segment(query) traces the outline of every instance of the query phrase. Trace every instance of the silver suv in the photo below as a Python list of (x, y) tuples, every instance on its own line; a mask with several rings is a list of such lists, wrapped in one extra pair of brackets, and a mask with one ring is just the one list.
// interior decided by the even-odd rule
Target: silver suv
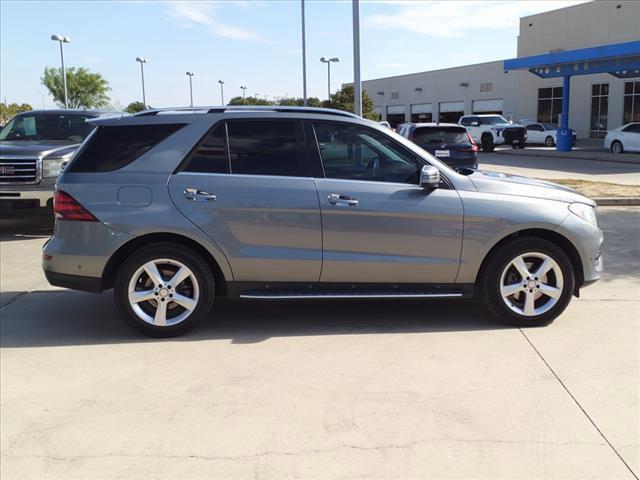
[(172, 336), (185, 332), (208, 315), (218, 295), (251, 299), (456, 298), (476, 296), (489, 312), (505, 322), (520, 326), (547, 325), (566, 308), (573, 294), (600, 277), (602, 233), (597, 224), (595, 202), (570, 189), (527, 178), (470, 170), (458, 173), (406, 139), (377, 124), (341, 111), (304, 108), (224, 108), (154, 110), (123, 118), (94, 120), (96, 127), (59, 178), (55, 197), (56, 233), (43, 248), (43, 268), (51, 285), (98, 292), (114, 288), (117, 305), (130, 325), (151, 336)]

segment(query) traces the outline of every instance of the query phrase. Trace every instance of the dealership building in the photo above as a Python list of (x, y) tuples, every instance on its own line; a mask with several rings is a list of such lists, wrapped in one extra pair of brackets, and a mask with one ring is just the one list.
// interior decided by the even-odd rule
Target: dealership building
[(403, 122), (457, 122), (461, 115), (498, 113), (513, 121), (525, 120), (543, 122), (564, 123), (561, 115), (564, 92), (566, 102), (568, 126), (576, 131), (580, 138), (602, 138), (608, 130), (633, 121), (640, 121), (640, 1), (595, 1), (521, 18), (517, 43), (518, 58), (363, 81), (363, 89), (373, 99), (376, 111), (394, 126)]

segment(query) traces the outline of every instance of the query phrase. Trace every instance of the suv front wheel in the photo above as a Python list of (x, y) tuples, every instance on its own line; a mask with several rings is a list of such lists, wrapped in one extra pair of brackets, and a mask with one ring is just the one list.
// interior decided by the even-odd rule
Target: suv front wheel
[(567, 255), (556, 244), (543, 239), (532, 237), (522, 237), (504, 245), (495, 252), (484, 269), (479, 283), (479, 298), (487, 310), (503, 322), (519, 327), (531, 327), (547, 325), (562, 313), (569, 303), (575, 287), (574, 269)]
[(495, 146), (492, 135), (486, 134), (481, 137), (481, 142), (482, 150), (485, 152), (493, 152), (495, 148)]
[(115, 297), (117, 305), (128, 324), (137, 330), (147, 335), (157, 337), (170, 337), (180, 335), (191, 329), (201, 320), (207, 316), (213, 304), (215, 288), (212, 272), (200, 255), (183, 246), (171, 243), (161, 243), (142, 248), (127, 258), (119, 270), (115, 282)]

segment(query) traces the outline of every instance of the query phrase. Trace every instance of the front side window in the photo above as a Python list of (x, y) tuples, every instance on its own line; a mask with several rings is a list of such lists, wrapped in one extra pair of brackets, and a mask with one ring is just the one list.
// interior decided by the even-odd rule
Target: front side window
[(540, 132), (544, 131), (544, 128), (540, 125), (534, 124), (526, 126), (528, 127), (525, 128), (530, 131), (536, 131)]
[(314, 122), (313, 124), (326, 178), (399, 183), (418, 184), (420, 163), (412, 154), (406, 151), (387, 136), (381, 133), (361, 126), (328, 122)]
[(231, 173), (236, 174), (286, 176), (310, 176), (304, 159), (301, 155), (298, 146), (298, 140), (301, 134), (301, 128), (296, 121), (292, 121), (247, 120), (227, 122)]
[(509, 123), (505, 118), (500, 115), (496, 115), (494, 116), (478, 117), (483, 125), (488, 125), (507, 124)]
[(86, 120), (95, 117), (84, 115), (50, 114), (25, 114), (14, 118), (4, 127), (0, 133), (0, 140), (5, 141), (25, 141), (32, 140), (59, 141), (71, 143), (81, 143), (95, 127), (91, 124), (86, 122)]
[(623, 128), (623, 132), (628, 133), (640, 133), (640, 123), (635, 123), (628, 126), (624, 129)]

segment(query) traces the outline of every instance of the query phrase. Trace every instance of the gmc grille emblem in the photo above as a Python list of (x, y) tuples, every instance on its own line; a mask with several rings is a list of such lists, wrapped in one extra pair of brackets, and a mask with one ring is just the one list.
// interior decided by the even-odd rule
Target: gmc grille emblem
[(0, 175), (10, 175), (15, 173), (15, 168), (12, 166), (0, 166)]

